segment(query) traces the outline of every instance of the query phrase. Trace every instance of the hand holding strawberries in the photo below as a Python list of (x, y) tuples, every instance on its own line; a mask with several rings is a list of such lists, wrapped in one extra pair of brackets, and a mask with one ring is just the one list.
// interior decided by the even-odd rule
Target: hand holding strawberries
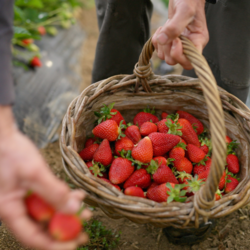
[[(74, 240), (64, 243), (54, 240), (47, 232), (43, 230), (37, 222), (33, 221), (27, 213), (26, 207), (24, 202), (24, 198), (29, 190), (32, 190), (41, 196), (47, 202), (53, 206), (57, 210), (70, 214), (75, 213), (79, 210), (84, 195), (81, 191), (70, 192), (69, 188), (52, 174), (36, 148), (31, 142), (16, 129), (12, 115), (11, 108), (7, 107), (0, 107), (1, 117), (5, 117), (0, 122), (0, 212), (0, 217), (8, 226), (11, 230), (18, 238), (22, 242), (30, 247), (38, 249), (55, 250), (66, 250), (75, 249), (77, 245), (86, 243), (88, 239), (87, 234), (82, 234)], [(82, 214), (82, 218), (88, 219), (91, 215), (89, 211), (85, 210)]]

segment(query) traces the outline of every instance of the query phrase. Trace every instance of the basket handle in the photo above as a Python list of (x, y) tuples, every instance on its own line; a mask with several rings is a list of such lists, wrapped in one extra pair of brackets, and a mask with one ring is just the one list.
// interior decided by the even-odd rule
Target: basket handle
[[(212, 159), (212, 163), (207, 181), (203, 187), (195, 194), (194, 201), (194, 205), (197, 212), (204, 215), (205, 210), (210, 209), (214, 203), (214, 196), (223, 173), (225, 165), (226, 153), (225, 130), (224, 117), (221, 100), (219, 94), (216, 81), (206, 60), (197, 50), (190, 40), (183, 36), (180, 36), (183, 47), (183, 52), (191, 63), (200, 81), (200, 82), (208, 109), (213, 154)], [(150, 60), (154, 51), (154, 47), (150, 38), (144, 46), (138, 62), (135, 66), (134, 72), (137, 77), (137, 84), (136, 89), (138, 89), (140, 82), (146, 92), (153, 92), (148, 84), (147, 79), (152, 73), (150, 65)]]

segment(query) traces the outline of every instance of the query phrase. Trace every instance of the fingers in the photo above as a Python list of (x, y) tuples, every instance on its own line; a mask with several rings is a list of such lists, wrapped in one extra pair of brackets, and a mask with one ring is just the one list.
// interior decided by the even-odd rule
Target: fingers
[(170, 53), (170, 57), (177, 62), (181, 64), (183, 68), (187, 70), (191, 70), (193, 68), (187, 57), (183, 54), (183, 48), (181, 40), (178, 38), (177, 38), (173, 41)]

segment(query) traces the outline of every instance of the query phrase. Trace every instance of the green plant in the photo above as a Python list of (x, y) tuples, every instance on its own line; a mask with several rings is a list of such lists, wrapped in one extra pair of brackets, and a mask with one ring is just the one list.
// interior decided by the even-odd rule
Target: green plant
[(118, 245), (120, 238), (120, 232), (113, 231), (108, 229), (107, 230), (105, 226), (103, 226), (101, 222), (96, 220), (92, 220), (89, 222), (84, 222), (84, 227), (85, 231), (89, 234), (89, 238), (90, 240), (87, 246), (82, 246), (77, 249), (78, 250), (109, 250), (113, 249)]
[(169, 0), (162, 0), (162, 1), (166, 6), (167, 8), (169, 4)]

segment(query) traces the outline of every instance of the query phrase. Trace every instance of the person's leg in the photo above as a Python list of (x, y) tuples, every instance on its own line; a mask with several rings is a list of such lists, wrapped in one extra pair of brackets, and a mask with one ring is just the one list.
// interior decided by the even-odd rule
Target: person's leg
[(150, 20), (152, 13), (153, 6), (150, 0), (128, 0), (124, 1), (120, 0), (96, 0), (98, 21), (100, 33), (97, 45), (95, 58), (92, 75), (92, 82), (96, 82), (114, 75), (121, 74), (132, 74), (133, 72), (134, 66), (137, 62), (143, 46), (150, 36)]
[[(207, 21), (210, 39), (203, 52), (203, 53), (209, 64), (216, 79), (218, 85), (236, 96), (244, 102), (246, 102), (250, 83), (250, 34), (249, 30), (250, 16), (250, 1), (219, 0), (215, 5), (211, 4), (208, 4), (206, 10)], [(196, 77), (193, 71), (188, 71), (184, 70), (183, 74), (189, 76)]]

